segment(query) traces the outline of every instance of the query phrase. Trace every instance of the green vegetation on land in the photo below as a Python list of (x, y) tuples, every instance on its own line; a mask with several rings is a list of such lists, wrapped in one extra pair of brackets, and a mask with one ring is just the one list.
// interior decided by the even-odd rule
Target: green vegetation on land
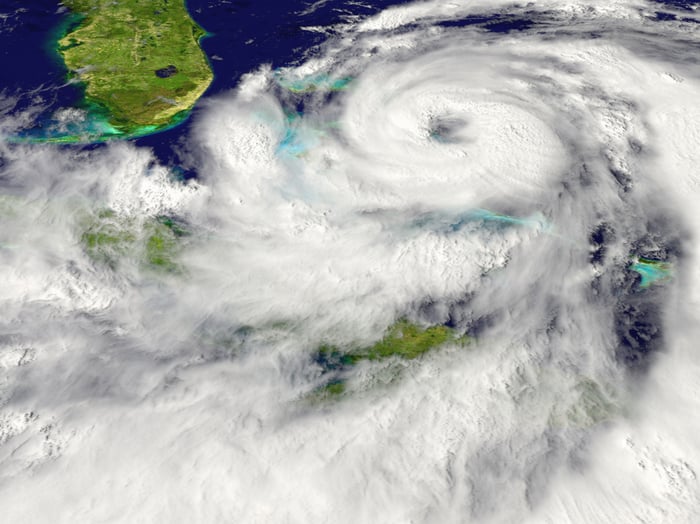
[(161, 217), (150, 219), (140, 226), (132, 221), (118, 216), (110, 210), (103, 210), (90, 220), (81, 236), (81, 242), (86, 253), (95, 261), (116, 268), (123, 258), (130, 257), (137, 259), (143, 266), (161, 272), (176, 272), (181, 269), (176, 260), (181, 248), (180, 239), (188, 234), (185, 228), (173, 219), (168, 217)]
[(102, 107), (108, 111), (109, 124), (119, 133), (127, 135), (143, 134), (144, 130), (154, 131), (176, 123), (189, 111), (211, 83), (213, 75), (206, 57), (199, 45), (199, 40), (206, 32), (189, 17), (183, 0), (63, 0), (63, 4), (80, 17), (78, 25), (59, 41), (59, 51), (69, 69), (85, 84), (87, 101)]
[(328, 383), (323, 386), (315, 391), (312, 395), (314, 400), (319, 400), (330, 399), (338, 397), (344, 394), (346, 390), (346, 384), (344, 380), (335, 380)]
[(405, 320), (401, 320), (389, 328), (388, 332), (380, 341), (367, 348), (354, 350), (347, 354), (353, 363), (362, 360), (380, 360), (396, 356), (408, 360), (416, 358), (430, 350), (440, 346), (449, 341), (455, 341), (457, 338), (451, 329), (443, 325), (422, 328)]
[(343, 352), (332, 346), (325, 345), (320, 347), (315, 356), (316, 363), (332, 378), (312, 394), (315, 399), (323, 399), (336, 397), (345, 393), (347, 384), (347, 376), (352, 367), (362, 361), (383, 361), (393, 358), (405, 360), (413, 360), (432, 350), (449, 343), (464, 344), (468, 341), (468, 337), (459, 335), (451, 328), (441, 325), (424, 328), (406, 320), (400, 320), (390, 327), (383, 338), (371, 346), (353, 349), (347, 352)]
[(171, 272), (177, 270), (178, 266), (174, 260), (178, 250), (178, 244), (176, 235), (171, 230), (161, 223), (153, 222), (148, 225), (146, 229), (146, 237), (145, 260), (148, 265), (152, 267)]

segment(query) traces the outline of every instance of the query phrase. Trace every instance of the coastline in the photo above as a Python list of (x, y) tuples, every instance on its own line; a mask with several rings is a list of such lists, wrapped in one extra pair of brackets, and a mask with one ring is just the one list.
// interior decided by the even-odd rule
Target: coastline
[[(75, 58), (67, 58), (65, 52), (73, 46), (66, 46), (68, 37), (96, 22), (87, 15), (77, 11), (64, 4), (65, 12), (61, 13), (62, 19), (51, 33), (45, 46), (52, 59), (64, 72), (68, 82), (80, 90), (79, 100), (74, 107), (84, 113), (81, 121), (70, 123), (75, 129), (74, 133), (63, 129), (51, 130), (52, 125), (42, 126), (50, 131), (43, 136), (37, 135), (34, 129), (22, 136), (9, 137), (8, 141), (14, 143), (35, 143), (80, 144), (101, 143), (116, 139), (129, 139), (147, 136), (172, 129), (187, 120), (197, 102), (211, 86), (214, 80), (212, 63), (201, 45), (202, 40), (211, 36), (191, 15), (186, 0), (182, 0), (182, 5), (176, 7), (174, 13), (170, 13), (181, 25), (175, 29), (191, 28), (192, 43), (186, 43), (182, 33), (167, 33), (170, 40), (182, 38), (180, 46), (188, 51), (188, 56), (196, 71), (195, 80), (183, 74), (178, 80), (182, 83), (189, 84), (188, 89), (178, 98), (178, 102), (183, 108), (177, 112), (167, 109), (161, 111), (165, 116), (154, 111), (153, 123), (145, 120), (142, 115), (137, 118), (125, 113), (123, 109), (105, 102), (105, 96), (95, 96), (94, 84), (91, 92), (91, 78), (82, 78), (74, 72), (78, 68), (71, 68), (71, 62), (75, 65)], [(148, 97), (152, 100), (172, 100), (158, 93), (168, 88), (159, 86), (149, 91), (150, 84), (141, 94), (146, 106), (150, 103)], [(143, 76), (145, 70), (135, 67), (133, 74)], [(150, 81), (154, 85), (161, 80)], [(161, 101), (161, 107), (167, 105)], [(80, 42), (73, 45), (84, 45)], [(154, 14), (160, 13), (155, 9)], [(102, 28), (98, 26), (94, 31)]]

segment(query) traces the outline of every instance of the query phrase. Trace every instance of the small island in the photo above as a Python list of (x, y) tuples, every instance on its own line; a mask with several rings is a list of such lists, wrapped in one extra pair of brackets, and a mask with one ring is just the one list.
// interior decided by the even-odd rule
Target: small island
[(107, 121), (117, 135), (135, 136), (144, 134), (177, 124), (183, 119), (212, 82), (213, 74), (206, 57), (198, 42), (206, 33), (189, 15), (184, 0), (63, 0), (63, 4), (76, 16), (76, 22), (60, 40), (58, 50), (74, 78), (84, 82), (86, 101), (107, 113)]
[(630, 269), (638, 273), (641, 277), (639, 286), (642, 288), (647, 288), (656, 282), (667, 280), (671, 275), (671, 265), (670, 263), (640, 256), (634, 260), (630, 267)]

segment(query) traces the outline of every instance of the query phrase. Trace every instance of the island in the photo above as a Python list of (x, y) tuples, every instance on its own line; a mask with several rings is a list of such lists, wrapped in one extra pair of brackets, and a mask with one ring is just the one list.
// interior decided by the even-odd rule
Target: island
[(311, 393), (310, 400), (317, 401), (337, 397), (346, 392), (349, 375), (353, 368), (362, 361), (384, 361), (389, 359), (414, 360), (433, 350), (451, 344), (463, 346), (470, 342), (470, 338), (445, 325), (436, 325), (424, 327), (402, 318), (387, 329), (382, 339), (370, 346), (352, 348), (345, 351), (333, 346), (324, 344), (315, 352), (313, 360), (320, 368), (325, 379), (324, 383)]
[(199, 42), (206, 33), (189, 15), (184, 0), (63, 0), (63, 4), (73, 13), (74, 21), (60, 40), (58, 49), (72, 77), (84, 83), (86, 102), (94, 111), (103, 113), (111, 129), (108, 134), (134, 136), (150, 133), (176, 124), (183, 120), (213, 80), (213, 72)]
[(185, 270), (177, 261), (184, 242), (190, 234), (184, 223), (175, 217), (161, 216), (147, 219), (142, 224), (138, 221), (120, 216), (111, 209), (101, 209), (97, 213), (88, 215), (81, 220), (82, 231), (80, 235), (80, 242), (86, 255), (95, 263), (114, 270), (124, 263), (133, 263), (151, 273), (171, 274), (176, 275), (184, 274)]
[(640, 256), (635, 259), (629, 268), (640, 275), (641, 279), (639, 284), (641, 288), (647, 288), (656, 282), (668, 279), (671, 275), (671, 265), (670, 263)]

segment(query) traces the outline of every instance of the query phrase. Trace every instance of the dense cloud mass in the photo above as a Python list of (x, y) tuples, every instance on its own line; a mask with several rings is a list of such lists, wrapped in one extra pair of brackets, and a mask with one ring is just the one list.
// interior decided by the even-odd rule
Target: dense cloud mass
[[(526, 4), (456, 0), (411, 3), (329, 29), (329, 40), (297, 66), (274, 70), (263, 63), (228, 94), (204, 100), (184, 148), (195, 179), (184, 180), (145, 149), (126, 142), (88, 149), (0, 142), (0, 367), (0, 505), (6, 522), (287, 522), (294, 523), (697, 522), (700, 517), (700, 405), (698, 203), (700, 199), (700, 14), (691, 4), (665, 6), (645, 1), (539, 1)], [(336, 399), (317, 395), (329, 375), (318, 348), (371, 346), (402, 318), (422, 326), (446, 325), (470, 341), (449, 344), (411, 360), (364, 361), (346, 371), (347, 390)], [(7, 135), (27, 121), (5, 97), (1, 127)]]

